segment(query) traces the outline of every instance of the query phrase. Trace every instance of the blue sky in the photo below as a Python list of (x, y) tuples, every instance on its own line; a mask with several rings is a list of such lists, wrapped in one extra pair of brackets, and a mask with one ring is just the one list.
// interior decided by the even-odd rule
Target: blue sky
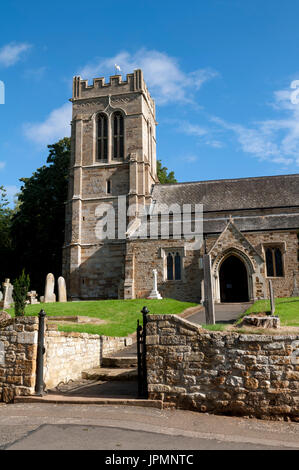
[(69, 134), (70, 102), (73, 76), (79, 74), (85, 79), (114, 75), (114, 63), (119, 64), (124, 74), (142, 67), (150, 92), (156, 101), (158, 126), (157, 131), (157, 155), (168, 168), (174, 170), (178, 181), (188, 181), (297, 173), (299, 168), (299, 104), (292, 99), (292, 82), (299, 79), (299, 2), (295, 0), (284, 2), (280, 0), (190, 0), (184, 3), (177, 0), (151, 0), (102, 2), (91, 0), (85, 3), (74, 0), (44, 2), (12, 0), (1, 4), (0, 59), (0, 79), (5, 85), (5, 104), (0, 104), (0, 183), (6, 186), (11, 198), (20, 185), (19, 178), (29, 176), (47, 160), (47, 145)]

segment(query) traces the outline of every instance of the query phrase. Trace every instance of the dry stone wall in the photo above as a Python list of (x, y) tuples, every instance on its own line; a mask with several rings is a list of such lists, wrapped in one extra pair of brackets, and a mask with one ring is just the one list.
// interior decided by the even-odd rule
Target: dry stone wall
[(191, 409), (219, 414), (245, 415), (262, 418), (283, 419), (288, 417), (299, 422), (299, 336), (242, 334), (236, 333), (210, 332), (174, 315), (149, 315), (147, 329), (147, 363), (149, 398), (164, 400), (164, 406)]

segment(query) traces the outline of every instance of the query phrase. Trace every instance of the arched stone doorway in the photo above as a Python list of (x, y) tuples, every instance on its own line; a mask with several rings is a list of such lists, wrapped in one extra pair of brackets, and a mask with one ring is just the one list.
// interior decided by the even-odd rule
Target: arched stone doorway
[(229, 255), (231, 256), (226, 257), (221, 264), (219, 271), (220, 297), (221, 302), (246, 302), (249, 300), (248, 275), (246, 267), (242, 260), (238, 257), (234, 255)]

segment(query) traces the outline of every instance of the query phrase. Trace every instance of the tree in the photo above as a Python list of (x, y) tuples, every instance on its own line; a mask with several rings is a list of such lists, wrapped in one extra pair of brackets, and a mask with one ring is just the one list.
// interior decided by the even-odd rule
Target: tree
[(0, 186), (0, 279), (11, 276), (13, 273), (13, 258), (11, 238), (11, 219), (12, 221), (13, 210), (9, 208), (9, 202), (8, 202), (6, 189), (2, 186)]
[(30, 277), (32, 287), (40, 293), (44, 288), (45, 278), (48, 272), (52, 272), (56, 277), (61, 275), (62, 267), (62, 248), (64, 241), (65, 207), (65, 202), (67, 198), (68, 176), (70, 157), (70, 138), (65, 138), (52, 145), (48, 145), (49, 153), (47, 164), (36, 170), (31, 177), (19, 179), (23, 184), (18, 198), (19, 204), (18, 210), (13, 217), (11, 230), (17, 267), (24, 266)]
[(25, 315), (25, 311), (27, 292), (29, 291), (30, 281), (29, 275), (26, 275), (24, 270), (23, 268), (22, 274), (14, 281), (13, 286), (13, 298), (14, 302), (15, 316), (23, 316)]
[(167, 174), (168, 169), (167, 167), (163, 167), (162, 164), (161, 160), (157, 160), (157, 174), (159, 181), (161, 184), (172, 183), (177, 183), (177, 181), (176, 179), (173, 171), (171, 171)]

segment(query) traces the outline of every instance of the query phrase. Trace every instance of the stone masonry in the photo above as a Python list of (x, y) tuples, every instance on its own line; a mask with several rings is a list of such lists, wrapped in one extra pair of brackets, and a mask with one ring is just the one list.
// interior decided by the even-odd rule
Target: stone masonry
[[(57, 331), (57, 326), (49, 325), (46, 318), (45, 335), (44, 373), (45, 389), (55, 388), (61, 382), (66, 383), (70, 380), (81, 379), (81, 371), (101, 365), (102, 358), (132, 344), (132, 337), (109, 337), (76, 332), (63, 332)], [(35, 394), (37, 349), (38, 339), (38, 317), (24, 317), (10, 318), (7, 314), (1, 316), (0, 333), (0, 402), (12, 402), (15, 396)]]
[(165, 407), (176, 407), (220, 414), (242, 415), (270, 419), (283, 419), (287, 417), (299, 422), (299, 335), (265, 335), (211, 332), (174, 315), (149, 315), (147, 327), (147, 363), (149, 398), (163, 400)]
[[(203, 212), (202, 230), (207, 252), (211, 256), (213, 293), (216, 303), (228, 301), (252, 301), (269, 297), (267, 280), (271, 279), (276, 297), (293, 295), (294, 272), (298, 272), (299, 188), (299, 174), (263, 177), (187, 182), (172, 184), (159, 184), (156, 163), (156, 125), (155, 104), (147, 89), (142, 70), (138, 69), (124, 78), (120, 75), (111, 76), (106, 83), (104, 78), (95, 78), (91, 84), (79, 77), (74, 77), (73, 83), (71, 137), (71, 158), (68, 197), (66, 204), (65, 244), (63, 250), (63, 274), (67, 283), (67, 291), (70, 299), (130, 299), (146, 297), (150, 294), (152, 270), (156, 268), (158, 275), (158, 289), (162, 296), (175, 298), (179, 300), (199, 302), (203, 300), (202, 286), (203, 278), (202, 260), (204, 248), (189, 251), (185, 235), (164, 237), (160, 230), (155, 238), (150, 236), (148, 228), (150, 220), (169, 217), (173, 206), (193, 208), (191, 218), (194, 222), (196, 205), (201, 205)], [(167, 279), (166, 251), (179, 249), (182, 277), (176, 280)], [(122, 134), (123, 150), (121, 157), (114, 154), (116, 115), (122, 116), (123, 128)], [(114, 236), (108, 236), (100, 230), (110, 209), (114, 211)], [(279, 263), (278, 273), (267, 264), (266, 253), (271, 248), (280, 252), (281, 262), (274, 259), (273, 264)], [(222, 274), (227, 261), (239, 263), (239, 272), (232, 285), (230, 273)], [(106, 152), (104, 157), (98, 153), (102, 148), (101, 118), (106, 122), (105, 144)], [(138, 238), (132, 227), (140, 225), (146, 235)], [(242, 300), (238, 295), (238, 278), (242, 284)], [(143, 208), (147, 208), (147, 215), (142, 217)]]
[(38, 317), (18, 317), (9, 320), (0, 326), (0, 401), (8, 402), (12, 401), (15, 395), (30, 395), (34, 393), (35, 382), (38, 333)]

